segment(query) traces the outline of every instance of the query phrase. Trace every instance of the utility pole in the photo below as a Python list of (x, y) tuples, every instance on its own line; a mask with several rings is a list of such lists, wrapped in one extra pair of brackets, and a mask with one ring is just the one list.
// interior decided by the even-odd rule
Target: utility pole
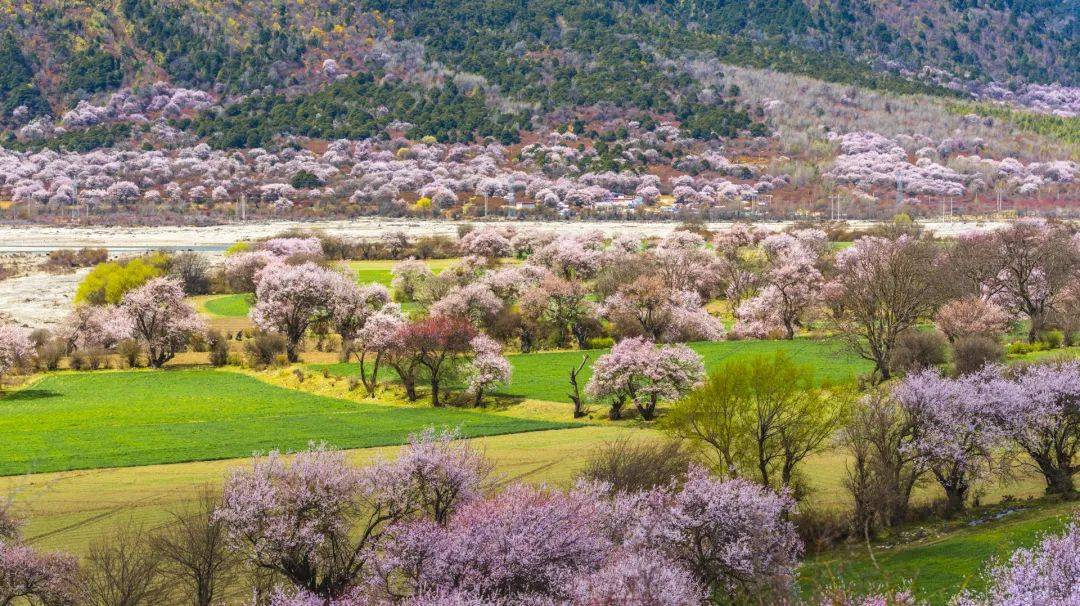
[(72, 209), (72, 219), (77, 219), (79, 214), (78, 201), (78, 179), (73, 180), (73, 186)]

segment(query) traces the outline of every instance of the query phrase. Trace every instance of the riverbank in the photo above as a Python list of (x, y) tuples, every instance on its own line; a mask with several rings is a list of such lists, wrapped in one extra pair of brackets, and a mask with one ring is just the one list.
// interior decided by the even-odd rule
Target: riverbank
[[(275, 221), (244, 223), (231, 223), (209, 226), (115, 226), (64, 227), (43, 225), (0, 225), (0, 252), (46, 252), (60, 248), (105, 247), (115, 254), (159, 249), (211, 251), (221, 251), (238, 240), (268, 237), (292, 228), (318, 229), (347, 238), (362, 239), (376, 239), (389, 231), (401, 231), (410, 236), (433, 235), (455, 236), (461, 222), (414, 219), (398, 219), (366, 217), (349, 220), (304, 222), (294, 221)], [(678, 227), (678, 222), (641, 221), (517, 221), (505, 224), (521, 229), (541, 229), (567, 233), (577, 233), (597, 229), (609, 234), (634, 233), (643, 236), (663, 236)], [(944, 236), (953, 235), (978, 227), (999, 227), (1005, 223), (949, 221), (923, 223), (927, 229)], [(762, 222), (754, 224), (763, 230), (778, 231), (790, 226), (792, 222)], [(730, 222), (705, 223), (709, 229), (721, 229), (730, 226)], [(868, 226), (869, 222), (849, 222), (853, 228)]]

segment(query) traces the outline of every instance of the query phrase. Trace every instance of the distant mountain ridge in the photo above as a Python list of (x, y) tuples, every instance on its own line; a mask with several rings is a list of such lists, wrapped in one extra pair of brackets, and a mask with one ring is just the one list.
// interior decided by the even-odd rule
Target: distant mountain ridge
[(58, 117), (82, 100), (124, 87), (146, 87), (160, 80), (221, 95), (242, 95), (268, 87), (277, 91), (310, 88), (325, 78), (320, 66), (329, 58), (347, 71), (367, 70), (372, 62), (425, 80), (455, 75), (461, 84), (496, 88), (508, 103), (523, 103), (550, 111), (564, 106), (604, 104), (686, 112), (684, 99), (709, 86), (689, 83), (702, 78), (687, 67), (690, 61), (705, 59), (798, 73), (826, 80), (902, 92), (948, 93), (946, 88), (918, 79), (925, 64), (968, 79), (1080, 85), (1080, 0), (924, 0), (897, 2), (878, 0), (205, 0), (41, 0), (33, 3), (4, 0), (0, 2), (0, 110), (7, 125), (48, 114)]

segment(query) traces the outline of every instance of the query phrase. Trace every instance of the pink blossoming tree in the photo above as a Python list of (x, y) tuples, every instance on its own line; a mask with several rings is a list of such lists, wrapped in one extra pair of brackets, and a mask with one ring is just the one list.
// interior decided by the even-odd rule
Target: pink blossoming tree
[(474, 352), (474, 357), (469, 363), (465, 373), (469, 392), (474, 395), (474, 403), (477, 407), (482, 405), (485, 391), (494, 386), (507, 384), (512, 378), (512, 367), (508, 359), (501, 354), (502, 346), (496, 341), (483, 333), (473, 338), (470, 344)]
[(996, 337), (1007, 330), (1012, 320), (1011, 316), (1002, 308), (977, 297), (968, 297), (948, 302), (940, 308), (935, 316), (935, 325), (952, 341), (962, 336), (975, 335), (982, 335)]
[(701, 356), (684, 345), (672, 345), (658, 346), (644, 337), (627, 338), (616, 344), (609, 353), (599, 357), (593, 365), (593, 373), (586, 386), (586, 392), (593, 398), (611, 400), (611, 418), (620, 419), (622, 408), (628, 401), (633, 402), (645, 420), (654, 419), (657, 404), (661, 401), (677, 399), (700, 383), (705, 374)]
[(766, 239), (765, 244), (772, 242), (775, 248), (769, 253), (770, 265), (763, 277), (766, 286), (758, 295), (744, 302), (736, 309), (737, 324), (734, 332), (748, 336), (763, 338), (774, 332), (781, 332), (786, 339), (793, 339), (797, 327), (802, 325), (807, 312), (816, 304), (823, 284), (822, 274), (814, 265), (815, 260), (809, 249), (790, 235), (784, 240), (774, 240)]
[(285, 336), (287, 341), (287, 355), (290, 362), (299, 361), (299, 346), (310, 324), (318, 314), (324, 312), (330, 300), (329, 288), (332, 281), (336, 280), (334, 272), (309, 262), (301, 265), (288, 265), (276, 266), (274, 271), (268, 273), (259, 280), (256, 290), (256, 303), (249, 314), (255, 325), (262, 330), (277, 332)]
[(627, 521), (620, 542), (630, 548), (655, 550), (690, 572), (698, 582), (710, 590), (733, 595), (754, 596), (766, 590), (777, 591), (779, 596), (790, 589), (803, 546), (789, 517), (796, 507), (794, 501), (788, 494), (779, 494), (756, 483), (740, 479), (723, 481), (713, 477), (703, 468), (694, 466), (682, 489), (677, 491), (665, 488), (622, 497), (618, 508), (619, 518)]
[(0, 324), (0, 391), (3, 387), (2, 377), (28, 360), (33, 350), (26, 330), (10, 324)]
[(989, 393), (995, 408), (995, 417), (1006, 437), (1030, 457), (1032, 465), (1045, 479), (1047, 492), (1051, 494), (1070, 494), (1075, 490), (1073, 477), (1080, 471), (1080, 462), (1077, 458), (1080, 453), (1080, 362), (1073, 361), (1056, 364), (1044, 364), (1026, 368), (1013, 380), (999, 378)]
[(79, 305), (64, 320), (59, 332), (66, 341), (69, 347), (81, 349), (92, 348), (110, 348), (120, 341), (131, 336), (133, 325), (130, 317), (121, 307), (102, 305)]
[(78, 571), (78, 563), (74, 557), (58, 553), (40, 553), (22, 541), (20, 533), (21, 522), (10, 514), (8, 504), (4, 503), (0, 505), (0, 604), (28, 604), (32, 606), (74, 606), (78, 603), (75, 593), (75, 581)]
[(220, 506), (213, 516), (226, 527), (232, 547), (243, 551), (254, 566), (280, 574), (300, 589), (323, 599), (343, 597), (360, 578), (373, 571), (373, 559), (388, 529), (411, 518), (443, 519), (479, 496), (490, 469), (485, 459), (451, 434), (426, 433), (413, 437), (397, 461), (381, 461), (361, 470), (347, 463), (344, 454), (319, 447), (296, 454), (289, 463), (278, 452), (255, 460), (251, 468), (236, 470), (226, 483)]
[(964, 508), (973, 483), (984, 477), (992, 470), (996, 448), (1001, 445), (1003, 436), (994, 414), (994, 394), (1000, 387), (997, 381), (1000, 368), (987, 367), (980, 371), (955, 379), (944, 377), (934, 368), (908, 376), (894, 388), (892, 393), (917, 428), (910, 447), (926, 464), (946, 494), (946, 516), (954, 515)]
[(192, 337), (205, 331), (205, 324), (194, 308), (185, 302), (183, 288), (178, 280), (167, 278), (155, 278), (143, 285), (126, 293), (119, 306), (130, 318), (132, 333), (145, 347), (150, 365), (158, 369), (185, 348)]

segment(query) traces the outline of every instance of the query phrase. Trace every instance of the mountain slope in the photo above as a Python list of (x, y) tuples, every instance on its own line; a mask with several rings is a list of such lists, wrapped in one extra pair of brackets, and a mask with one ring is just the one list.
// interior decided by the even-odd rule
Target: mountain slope
[(317, 82), (322, 62), (331, 58), (349, 72), (371, 63), (400, 70), (423, 85), (454, 76), (464, 87), (495, 87), (508, 103), (527, 103), (544, 110), (601, 103), (683, 113), (706, 85), (693, 63), (701, 58), (803, 74), (826, 80), (895, 91), (948, 94), (947, 90), (914, 78), (925, 64), (971, 78), (1078, 84), (1080, 0), (921, 0), (897, 3), (880, 0), (364, 0), (116, 0), (44, 0), (32, 3), (1, 0), (0, 13), (0, 108), (9, 124), (15, 108), (26, 106), (18, 120), (49, 113), (58, 116), (84, 98), (124, 86), (147, 86), (157, 81), (236, 96), (266, 87), (285, 91)]

